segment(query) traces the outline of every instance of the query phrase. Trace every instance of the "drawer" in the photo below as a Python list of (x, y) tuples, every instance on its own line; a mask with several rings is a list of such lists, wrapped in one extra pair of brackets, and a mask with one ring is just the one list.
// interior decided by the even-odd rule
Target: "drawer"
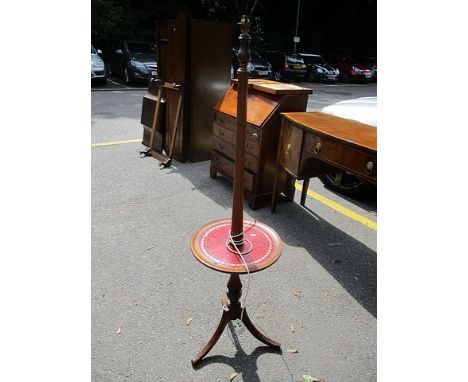
[(233, 131), (215, 122), (213, 125), (213, 135), (222, 138), (222, 139), (231, 143), (234, 145), (236, 140), (235, 131)]
[(352, 146), (348, 146), (338, 142), (312, 134), (307, 134), (305, 141), (305, 149), (308, 157), (312, 157), (315, 156), (320, 159), (360, 175), (374, 179), (377, 179), (377, 156), (360, 150)]
[[(213, 151), (212, 154), (212, 163), (217, 170), (225, 175), (233, 181), (234, 176), (235, 166), (234, 162), (227, 158)], [(252, 193), (253, 190), (254, 180), (255, 176), (247, 171), (244, 171), (244, 188)]]
[[(214, 135), (213, 140), (213, 149), (217, 151), (232, 160), (234, 160), (235, 156), (235, 146)], [(257, 171), (258, 159), (252, 155), (247, 152), (245, 154), (245, 168), (256, 175)]]
[(246, 138), (258, 143), (259, 143), (261, 135), (261, 129), (258, 127), (253, 125), (247, 124), (246, 129)]
[(218, 112), (214, 112), (214, 121), (231, 129), (231, 130), (235, 130), (236, 128), (236, 119), (234, 118)]
[[(218, 137), (227, 142), (232, 144), (233, 148), (235, 146), (236, 138), (235, 131), (230, 130), (225, 127), (220, 125), (215, 122), (213, 125), (213, 135)], [(245, 146), (245, 152), (253, 156), (258, 157), (259, 149), (259, 140), (246, 139)]]
[[(218, 124), (226, 127), (234, 132), (234, 135), (237, 128), (237, 119), (218, 112), (214, 112), (214, 122)], [(261, 128), (251, 124), (246, 123), (246, 138), (251, 139), (258, 142), (260, 141), (261, 133)]]

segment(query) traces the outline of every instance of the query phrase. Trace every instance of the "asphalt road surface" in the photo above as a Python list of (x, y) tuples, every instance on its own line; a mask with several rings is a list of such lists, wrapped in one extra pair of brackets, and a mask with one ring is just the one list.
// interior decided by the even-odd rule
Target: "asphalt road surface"
[[(233, 381), (266, 381), (271, 382), (302, 381), (305, 374), (330, 382), (376, 382), (376, 293), (377, 277), (376, 228), (377, 212), (376, 195), (358, 200), (343, 197), (327, 190), (317, 179), (310, 182), (311, 196), (307, 198), (305, 209), (299, 205), (299, 191), (293, 203), (279, 203), (276, 215), (266, 208), (253, 211), (244, 205), (244, 219), (262, 221), (273, 228), (284, 242), (283, 255), (272, 267), (252, 275), (246, 303), (252, 320), (267, 336), (282, 343), (282, 352), (271, 350), (246, 332), (238, 336), (230, 325), (203, 362), (194, 369), (189, 361), (211, 337), (222, 314), (221, 300), (224, 296), (228, 276), (211, 270), (200, 264), (190, 253), (190, 238), (196, 229), (212, 220), (231, 217), (232, 184), (221, 176), (214, 180), (209, 177), (209, 161), (193, 163), (174, 163), (170, 169), (160, 169), (154, 158), (140, 158), (142, 130), (140, 123), (141, 103), (145, 88), (100, 91), (100, 87), (93, 87), (92, 102), (92, 380), (96, 382), (143, 381), (227, 381), (236, 373)], [(309, 98), (308, 111), (316, 110), (340, 100), (376, 94), (376, 84), (306, 84), (315, 90)], [(245, 275), (243, 297), (247, 294), (247, 279)]]

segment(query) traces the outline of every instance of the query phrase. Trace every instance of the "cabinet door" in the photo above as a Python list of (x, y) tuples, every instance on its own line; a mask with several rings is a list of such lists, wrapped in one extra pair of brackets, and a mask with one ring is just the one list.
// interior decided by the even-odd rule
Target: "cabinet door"
[(297, 175), (299, 170), (299, 164), (301, 153), (302, 144), (303, 138), (303, 130), (295, 126), (291, 123), (283, 119), (282, 124), (282, 129), (283, 135), (281, 143), (280, 150), (279, 162), (283, 168), (287, 170), (291, 175)]

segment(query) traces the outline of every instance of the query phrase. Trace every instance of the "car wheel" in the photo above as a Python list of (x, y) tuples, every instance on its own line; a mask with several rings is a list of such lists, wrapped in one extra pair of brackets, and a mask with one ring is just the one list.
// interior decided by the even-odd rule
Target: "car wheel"
[(283, 79), (283, 77), (280, 71), (277, 71), (276, 73), (275, 71), (274, 78), (277, 81), (282, 81)]
[(131, 81), (130, 78), (128, 71), (128, 69), (126, 68), (124, 68), (124, 78), (125, 84), (129, 85)]
[(369, 193), (376, 188), (370, 183), (360, 179), (353, 175), (346, 172), (340, 171), (338, 172), (319, 176), (319, 178), (326, 187), (339, 193), (348, 196), (355, 197), (365, 195)]

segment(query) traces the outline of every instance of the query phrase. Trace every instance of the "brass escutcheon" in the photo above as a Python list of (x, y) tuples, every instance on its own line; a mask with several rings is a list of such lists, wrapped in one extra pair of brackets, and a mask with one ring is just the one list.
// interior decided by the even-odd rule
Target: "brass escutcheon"
[(372, 174), (374, 165), (372, 161), (368, 161), (366, 164), (366, 173), (367, 175), (371, 175)]
[(321, 142), (317, 142), (314, 148), (314, 153), (317, 154), (318, 154), (321, 149)]

